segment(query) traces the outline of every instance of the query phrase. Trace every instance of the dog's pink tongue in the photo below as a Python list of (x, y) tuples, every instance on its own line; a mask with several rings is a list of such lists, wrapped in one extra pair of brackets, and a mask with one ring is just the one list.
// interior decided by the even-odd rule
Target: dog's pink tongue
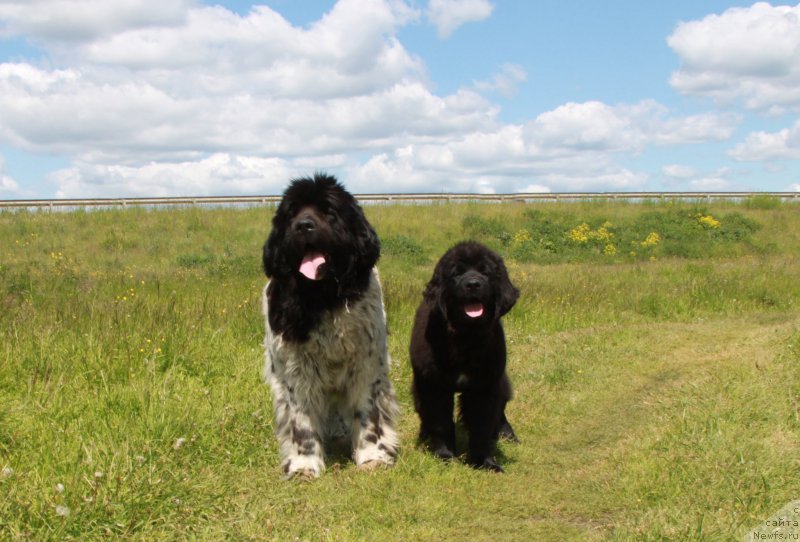
[(472, 318), (477, 318), (483, 315), (484, 309), (483, 305), (479, 303), (473, 304), (467, 304), (464, 308), (467, 315)]
[(302, 274), (311, 280), (319, 280), (319, 267), (326, 262), (325, 258), (322, 254), (313, 252), (305, 255), (300, 265), (299, 270), (301, 274)]

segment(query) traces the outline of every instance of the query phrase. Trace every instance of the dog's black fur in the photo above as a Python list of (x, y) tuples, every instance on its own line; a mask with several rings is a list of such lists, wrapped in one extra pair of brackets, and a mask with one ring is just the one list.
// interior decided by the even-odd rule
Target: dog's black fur
[(432, 277), (425, 290), (423, 300), (417, 311), (411, 338), (410, 355), (413, 372), (413, 393), (416, 410), (421, 419), (420, 440), (425, 441), (434, 454), (443, 459), (451, 459), (456, 453), (456, 439), (453, 415), (455, 394), (460, 393), (460, 418), (468, 433), (468, 460), (473, 466), (503, 472), (494, 457), (496, 442), (500, 436), (517, 441), (516, 436), (505, 415), (505, 407), (511, 396), (511, 386), (506, 371), (506, 344), (500, 318), (513, 307), (520, 293), (511, 282), (501, 257), (483, 245), (473, 242), (464, 242), (456, 245), (444, 254), (437, 264)]
[[(318, 173), (312, 178), (307, 177), (293, 180), (285, 192), (272, 221), (272, 230), (263, 248), (263, 269), (271, 279), (267, 293), (269, 305), (269, 325), (286, 340), (301, 342), (307, 340), (310, 332), (319, 322), (323, 310), (333, 309), (358, 300), (367, 288), (372, 270), (381, 255), (379, 238), (356, 201), (333, 176)], [(312, 251), (326, 254), (321, 280), (309, 280), (298, 272), (301, 260)]]

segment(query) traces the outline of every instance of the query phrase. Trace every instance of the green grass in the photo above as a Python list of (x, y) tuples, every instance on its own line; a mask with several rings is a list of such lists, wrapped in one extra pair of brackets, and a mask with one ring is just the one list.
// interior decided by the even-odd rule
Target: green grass
[[(260, 314), (260, 249), (269, 227), (270, 208), (122, 210), (64, 213), (0, 212), (0, 540), (451, 540), (528, 540), (573, 538), (593, 540), (727, 540), (742, 536), (793, 499), (800, 474), (800, 220), (797, 205), (762, 199), (704, 205), (611, 202), (367, 207), (366, 212), (384, 241), (380, 265), (391, 335), (392, 376), (404, 411), (399, 424), (404, 447), (394, 469), (362, 474), (348, 462), (334, 463), (322, 478), (309, 484), (281, 480), (268, 388), (261, 381), (263, 323)], [(455, 240), (477, 237), (502, 253), (523, 296), (506, 319), (510, 373), (516, 392), (508, 413), (523, 443), (499, 445), (505, 476), (472, 470), (461, 463), (441, 464), (415, 444), (418, 423), (411, 401), (407, 347), (414, 311), (438, 256)], [(569, 236), (582, 223), (595, 233), (583, 243)], [(641, 246), (651, 231), (660, 235), (658, 244)], [(697, 215), (720, 221), (719, 227), (703, 226)]]

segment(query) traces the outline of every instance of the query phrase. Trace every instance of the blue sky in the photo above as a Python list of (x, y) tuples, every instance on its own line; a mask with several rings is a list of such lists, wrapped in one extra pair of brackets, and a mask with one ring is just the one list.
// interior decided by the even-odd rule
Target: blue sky
[(271, 2), (168, 0), (7, 0), (0, 7), (0, 198), (249, 194), (279, 194), (288, 179), (323, 169), (337, 174), (355, 192), (438, 192), (766, 190), (800, 191), (800, 4), (676, 0), (669, 2), (614, 1), (366, 0), (315, 1), (277, 0)]

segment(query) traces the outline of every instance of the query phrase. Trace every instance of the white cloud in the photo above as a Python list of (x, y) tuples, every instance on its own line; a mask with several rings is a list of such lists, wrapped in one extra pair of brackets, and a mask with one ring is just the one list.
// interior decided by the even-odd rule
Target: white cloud
[(326, 99), (361, 95), (401, 83), (408, 77), (418, 78), (422, 63), (410, 55), (394, 36), (398, 28), (414, 19), (416, 13), (401, 3), (379, 0), (341, 0), (326, 15), (306, 29), (293, 26), (279, 14), (264, 6), (257, 6), (244, 18), (217, 6), (189, 10), (185, 24), (172, 28), (152, 27), (121, 33), (87, 43), (76, 50), (82, 61), (98, 67), (130, 70), (175, 95), (225, 95), (245, 93), (254, 97)]
[(800, 159), (800, 121), (797, 121), (792, 128), (781, 130), (773, 133), (760, 131), (749, 134), (743, 143), (737, 145), (728, 153), (732, 158), (742, 161), (760, 161), (791, 160)]
[(60, 42), (86, 41), (110, 34), (138, 28), (154, 26), (171, 26), (182, 23), (189, 7), (196, 3), (192, 0), (121, 0), (107, 1), (85, 0), (4, 0), (0, 5), (0, 21), (6, 21), (0, 29), (0, 35), (26, 35), (37, 41)]
[(494, 8), (493, 4), (487, 0), (429, 0), (426, 14), (430, 22), (434, 24), (437, 29), (438, 36), (443, 39), (448, 38), (459, 27), (469, 22), (477, 22), (487, 19), (491, 14)]
[(640, 135), (631, 129), (631, 121), (610, 106), (601, 102), (593, 101), (582, 103), (568, 103), (553, 110), (541, 114), (526, 127), (526, 135), (535, 144), (541, 147), (580, 150), (611, 151), (642, 147)]
[(669, 117), (665, 107), (651, 100), (646, 100), (636, 104), (613, 106), (600, 102), (568, 103), (553, 110), (542, 114), (526, 126), (526, 131), (533, 142), (544, 147), (557, 147), (567, 150), (623, 151), (640, 152), (648, 145), (676, 145), (725, 140), (731, 136), (738, 120), (735, 116), (712, 113), (686, 117)]
[(662, 173), (669, 178), (682, 180), (691, 178), (696, 176), (696, 170), (692, 167), (676, 164), (662, 166)]
[(19, 191), (19, 186), (14, 179), (2, 172), (0, 172), (0, 193), (15, 193)]
[(635, 190), (642, 188), (647, 179), (645, 175), (630, 171), (615, 164), (610, 154), (604, 150), (585, 149), (579, 152), (566, 152), (557, 144), (542, 145), (529, 139), (526, 127), (510, 125), (491, 131), (480, 131), (452, 137), (446, 141), (404, 146), (391, 153), (383, 153), (367, 161), (349, 168), (347, 178), (356, 186), (371, 192), (380, 191), (387, 185), (396, 186), (402, 191), (421, 192), (488, 192), (507, 193), (524, 191)]
[(4, 197), (19, 195), (20, 191), (19, 185), (12, 177), (7, 174), (3, 158), (0, 155), (0, 195)]
[[(0, 4), (0, 24), (6, 34), (24, 35), (41, 43), (47, 57), (45, 63), (0, 63), (0, 142), (27, 152), (66, 156), (72, 164), (50, 176), (59, 196), (190, 195), (280, 192), (287, 179), (319, 168), (343, 173), (353, 191), (491, 192), (642, 189), (648, 176), (617, 164), (618, 154), (639, 154), (649, 146), (681, 145), (729, 139), (740, 118), (716, 113), (678, 117), (656, 101), (611, 105), (596, 101), (565, 104), (526, 122), (503, 124), (489, 94), (511, 95), (527, 76), (521, 67), (505, 63), (492, 78), (446, 95), (436, 94), (427, 82), (423, 62), (407, 51), (397, 37), (398, 29), (419, 19), (421, 13), (400, 0), (340, 0), (327, 14), (308, 26), (297, 28), (267, 6), (256, 6), (244, 17), (220, 7), (205, 7), (190, 1), (164, 0), (164, 13), (154, 13), (152, 0), (124, 0), (116, 14), (101, 0), (86, 21), (65, 15), (62, 26), (54, 15), (66, 9), (88, 9), (89, 0), (38, 0), (31, 2), (7, 1)], [(488, 17), (493, 6), (488, 2), (433, 2), (429, 4), (427, 15), (449, 33), (462, 23)], [(45, 14), (32, 7), (53, 9)]]
[(476, 81), (474, 84), (476, 89), (482, 92), (496, 92), (501, 95), (508, 98), (512, 97), (517, 93), (518, 85), (527, 79), (527, 74), (522, 67), (514, 64), (507, 63), (501, 66), (501, 70), (497, 73), (488, 81)]
[(159, 162), (136, 167), (116, 165), (100, 165), (80, 162), (72, 167), (54, 173), (50, 179), (60, 186), (56, 196), (60, 198), (77, 197), (97, 197), (112, 193), (118, 196), (166, 196), (184, 193), (184, 186), (192, 186), (192, 195), (221, 195), (246, 193), (255, 194), (279, 193), (288, 179), (305, 173), (304, 168), (294, 167), (287, 160), (228, 155), (224, 153), (217, 153), (201, 160), (179, 163)]
[(551, 189), (546, 186), (538, 184), (529, 184), (529, 185), (516, 189), (516, 193), (550, 193)]
[[(396, 102), (385, 97), (367, 97), (336, 102), (332, 105), (309, 104), (274, 136), (255, 145), (248, 141), (258, 141), (260, 115), (255, 107), (245, 107), (237, 123), (240, 135), (232, 133), (226, 142), (224, 131), (191, 135), (187, 129), (182, 142), (228, 150), (204, 159), (189, 146), (169, 151), (164, 149), (173, 138), (169, 129), (153, 150), (164, 154), (158, 162), (142, 162), (116, 154), (116, 145), (101, 151), (79, 154), (75, 166), (56, 174), (53, 179), (60, 187), (59, 196), (95, 196), (107, 192), (133, 195), (179, 193), (206, 194), (279, 192), (282, 181), (310, 169), (334, 169), (344, 171), (350, 188), (360, 192), (400, 191), (423, 192), (484, 192), (608, 190), (642, 190), (648, 176), (618, 166), (612, 156), (618, 152), (638, 152), (647, 145), (679, 144), (679, 139), (660, 137), (660, 131), (683, 122), (681, 118), (664, 117), (659, 107), (620, 106), (613, 107), (597, 102), (569, 104), (543, 114), (526, 125), (496, 125), (485, 101), (464, 92), (444, 99), (437, 98), (421, 88), (401, 88)], [(369, 156), (360, 160), (347, 153), (357, 145)], [(289, 156), (297, 154), (296, 158), (271, 160), (257, 156)], [(362, 122), (366, 119), (383, 118), (382, 123)], [(263, 115), (273, 119), (275, 107)], [(222, 113), (233, 116), (234, 107)], [(140, 137), (143, 148), (149, 139)], [(203, 120), (211, 127), (219, 123)], [(406, 93), (418, 97), (409, 101)], [(531, 186), (521, 188), (522, 181)]]
[(687, 94), (707, 96), (726, 104), (741, 99), (747, 108), (777, 112), (789, 110), (800, 111), (800, 6), (773, 6), (762, 1), (746, 8), (732, 8), (719, 15), (710, 15), (698, 21), (680, 23), (666, 41), (682, 60), (679, 70), (673, 73), (670, 82), (678, 91)]
[(378, 1), (360, 2), (345, 0), (307, 30), (295, 28), (266, 7), (257, 8), (244, 18), (217, 7), (192, 10), (184, 27), (138, 29), (86, 44), (77, 68), (47, 69), (25, 64), (0, 64), (0, 138), (29, 151), (79, 155), (86, 161), (140, 164), (154, 160), (183, 161), (216, 152), (268, 155), (352, 151), (384, 145), (385, 139), (401, 135), (426, 137), (448, 131), (467, 131), (494, 125), (497, 108), (473, 91), (465, 90), (443, 97), (433, 94), (422, 82), (420, 63), (408, 55), (393, 35), (397, 26), (414, 15), (399, 4)]
[(709, 192), (710, 191), (729, 191), (734, 189), (734, 185), (727, 179), (720, 177), (704, 177), (691, 180), (689, 183), (690, 190), (695, 191)]
[(787, 191), (789, 191), (800, 192), (800, 184), (793, 184), (788, 187), (787, 186)]

